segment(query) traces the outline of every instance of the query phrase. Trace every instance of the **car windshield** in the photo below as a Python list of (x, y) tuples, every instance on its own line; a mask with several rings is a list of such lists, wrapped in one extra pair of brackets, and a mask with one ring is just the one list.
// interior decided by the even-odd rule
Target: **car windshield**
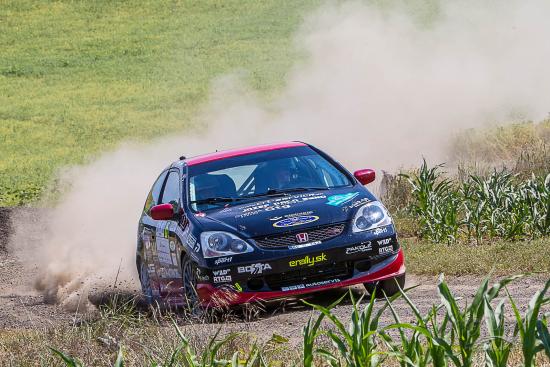
[(287, 194), (292, 192), (327, 189), (345, 186), (349, 186), (351, 182), (347, 174), (309, 147), (303, 146), (245, 155), (189, 166), (188, 171), (188, 198), (192, 209), (196, 211), (204, 211), (254, 199)]

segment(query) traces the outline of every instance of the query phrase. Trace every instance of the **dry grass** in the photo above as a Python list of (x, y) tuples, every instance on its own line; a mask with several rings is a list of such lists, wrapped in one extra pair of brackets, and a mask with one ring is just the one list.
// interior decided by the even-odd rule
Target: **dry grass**
[(497, 241), (484, 243), (480, 245), (451, 245), (439, 244), (415, 238), (401, 239), (405, 251), (407, 264), (409, 271), (415, 274), (427, 274), (432, 275), (444, 272), (448, 275), (462, 275), (471, 274), (486, 275), (492, 270), (493, 274), (501, 275), (531, 272), (545, 274), (550, 274), (550, 238), (546, 237), (530, 241)]
[(463, 131), (455, 136), (450, 147), (450, 161), (463, 166), (468, 173), (485, 173), (493, 167), (507, 167), (515, 172), (530, 176), (532, 172), (542, 174), (550, 172), (550, 119), (535, 123), (531, 122), (515, 123), (483, 129), (471, 129)]

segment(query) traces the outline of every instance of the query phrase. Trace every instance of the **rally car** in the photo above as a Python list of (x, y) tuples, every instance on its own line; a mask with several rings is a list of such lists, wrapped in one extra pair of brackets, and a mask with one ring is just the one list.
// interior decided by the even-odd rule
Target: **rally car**
[(288, 142), (219, 152), (188, 158), (182, 157), (162, 171), (148, 194), (139, 223), (136, 262), (143, 291), (148, 301), (195, 307), (222, 307), (257, 301), (286, 298), (327, 289), (363, 283), (369, 292), (378, 289), (391, 296), (404, 286), (405, 278), (404, 258), (391, 217), (382, 203), (363, 186), (375, 180), (374, 170), (364, 169), (352, 174), (325, 153), (311, 145), (301, 142)]

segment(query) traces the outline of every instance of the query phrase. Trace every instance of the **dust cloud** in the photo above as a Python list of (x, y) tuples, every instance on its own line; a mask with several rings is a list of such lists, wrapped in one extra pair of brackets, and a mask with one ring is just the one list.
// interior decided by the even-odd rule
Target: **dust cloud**
[(274, 98), (267, 101), (250, 89), (238, 74), (220, 77), (212, 83), (211, 96), (197, 119), (197, 131), (155, 141), (148, 145), (126, 144), (117, 150), (106, 154), (90, 165), (68, 169), (61, 179), (70, 186), (59, 204), (40, 220), (44, 229), (35, 241), (29, 241), (24, 227), (15, 237), (24, 258), (37, 263), (40, 272), (39, 287), (49, 298), (69, 302), (90, 287), (113, 283), (120, 265), (119, 279), (135, 279), (134, 258), (137, 221), (148, 190), (161, 169), (182, 154), (191, 155), (221, 149), (288, 140), (302, 140), (313, 144), (326, 151), (351, 169), (368, 167), (389, 170), (418, 163), (422, 156), (441, 161), (445, 159), (445, 150), (450, 134), (461, 129), (520, 119), (540, 119), (546, 117), (550, 109), (550, 3), (546, 1), (468, 1), (436, 3), (433, 16), (421, 19), (396, 4), (383, 7), (357, 2), (333, 3), (326, 4), (307, 17), (296, 33), (295, 46), (306, 55), (287, 74), (285, 88)]

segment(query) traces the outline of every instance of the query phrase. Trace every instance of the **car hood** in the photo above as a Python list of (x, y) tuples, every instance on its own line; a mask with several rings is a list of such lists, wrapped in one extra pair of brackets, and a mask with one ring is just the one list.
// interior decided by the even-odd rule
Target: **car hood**
[(263, 236), (292, 231), (333, 223), (343, 222), (351, 219), (357, 208), (365, 203), (376, 199), (364, 187), (353, 187), (338, 189), (302, 192), (258, 201), (250, 202), (210, 211), (199, 216), (202, 223), (207, 228), (209, 223), (215, 222), (231, 228), (245, 237), (252, 237)]

